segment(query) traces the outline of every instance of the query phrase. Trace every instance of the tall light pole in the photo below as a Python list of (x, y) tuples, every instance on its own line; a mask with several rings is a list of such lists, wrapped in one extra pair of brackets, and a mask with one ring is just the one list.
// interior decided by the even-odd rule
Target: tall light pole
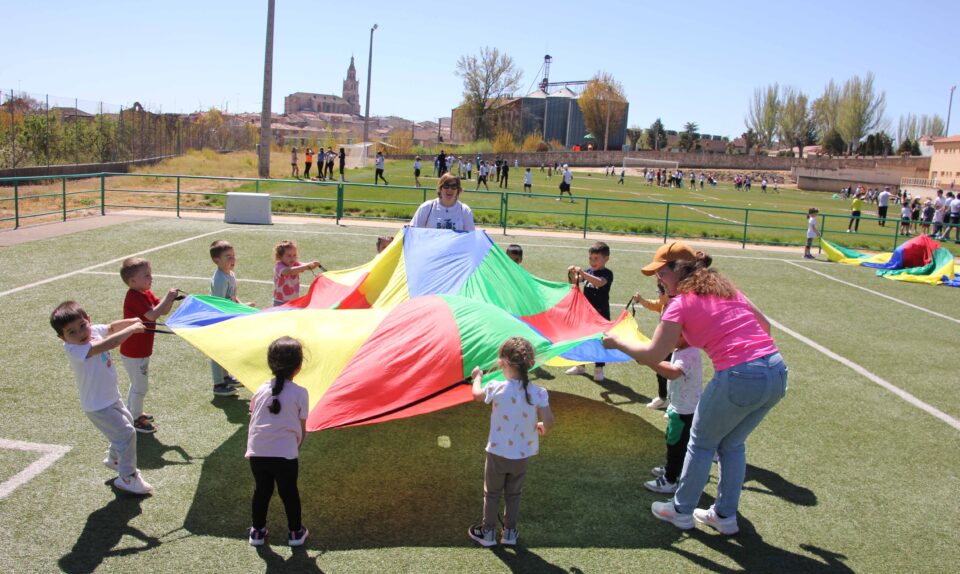
[(370, 31), (370, 36), (368, 58), (368, 72), (366, 90), (366, 99), (364, 119), (363, 130), (363, 144), (366, 145), (368, 138), (369, 107), (370, 105), (370, 89), (372, 65), (372, 47), (374, 31), (378, 28), (378, 24), (374, 24)]
[(952, 101), (954, 92), (956, 88), (956, 85), (950, 87), (950, 96), (948, 108), (948, 113), (944, 135), (945, 137), (949, 136), (949, 129), (952, 107)]
[(260, 127), (258, 158), (258, 178), (269, 178), (271, 142), (271, 111), (272, 89), (272, 71), (274, 24), (275, 0), (269, 0), (266, 36), (264, 73), (263, 92)]

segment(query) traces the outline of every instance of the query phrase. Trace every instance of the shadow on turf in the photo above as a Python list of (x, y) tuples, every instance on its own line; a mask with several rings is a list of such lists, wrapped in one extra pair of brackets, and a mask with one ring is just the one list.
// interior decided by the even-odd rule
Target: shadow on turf
[[(148, 535), (129, 525), (129, 522), (142, 513), (141, 505), (142, 497), (128, 495), (117, 491), (114, 498), (105, 506), (95, 511), (89, 515), (83, 530), (70, 552), (57, 561), (61, 570), (71, 574), (92, 573), (99, 567), (105, 558), (131, 555), (158, 547), (161, 543), (159, 539)], [(142, 546), (114, 550), (124, 536), (130, 536), (142, 542)]]
[[(790, 482), (775, 472), (747, 464), (745, 479), (743, 490), (771, 495), (796, 505), (803, 506), (815, 506), (817, 502), (817, 496), (812, 490)], [(759, 482), (765, 488), (758, 488), (750, 483)]]
[[(689, 531), (689, 538), (696, 540), (716, 552), (725, 556), (737, 564), (737, 568), (729, 568), (704, 556), (690, 552), (678, 545), (669, 545), (669, 550), (689, 560), (701, 568), (714, 572), (726, 573), (741, 572), (794, 572), (834, 574), (852, 573), (854, 571), (843, 563), (847, 556), (808, 544), (799, 544), (801, 549), (819, 559), (767, 544), (756, 530), (751, 522), (742, 515), (738, 515), (739, 533), (733, 536), (723, 536), (708, 528), (698, 527)], [(701, 499), (699, 506), (705, 508), (714, 502), (712, 497), (705, 495)], [(680, 536), (681, 543), (685, 538), (680, 531), (664, 523), (661, 527), (673, 531), (675, 537)]]
[(311, 557), (303, 547), (293, 548), (291, 558), (285, 559), (280, 555), (273, 551), (269, 545), (264, 545), (256, 548), (257, 555), (262, 559), (266, 567), (265, 574), (285, 572), (310, 573), (323, 574), (323, 572), (316, 563), (316, 557)]
[[(148, 470), (159, 469), (169, 465), (181, 465), (192, 464), (193, 458), (183, 447), (176, 445), (168, 445), (161, 442), (155, 434), (140, 434), (137, 438), (137, 457), (138, 467), (142, 470)], [(163, 455), (168, 452), (175, 452), (182, 460), (166, 460)]]

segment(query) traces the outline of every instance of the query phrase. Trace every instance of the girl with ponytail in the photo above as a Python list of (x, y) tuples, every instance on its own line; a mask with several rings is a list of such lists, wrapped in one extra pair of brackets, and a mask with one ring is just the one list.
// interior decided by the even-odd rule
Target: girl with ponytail
[(501, 345), (497, 365), (506, 380), (492, 380), (483, 385), (483, 371), (476, 366), (471, 374), (474, 399), (492, 404), (491, 424), (486, 450), (484, 490), (483, 521), (468, 528), (468, 535), (484, 547), (496, 545), (495, 531), (501, 496), (505, 499), (505, 511), (503, 515), (503, 529), (500, 542), (506, 545), (517, 544), (520, 498), (529, 458), (537, 454), (539, 447), (539, 435), (545, 434), (554, 424), (554, 418), (549, 406), (547, 390), (529, 381), (529, 371), (535, 364), (535, 350), (532, 344), (522, 337), (512, 337)]
[[(660, 246), (651, 263), (641, 270), (646, 275), (656, 275), (672, 299), (663, 313), (650, 343), (637, 345), (623, 342), (614, 336), (606, 336), (602, 342), (606, 348), (619, 349), (638, 361), (652, 367), (676, 347), (681, 335), (691, 346), (703, 349), (713, 363), (715, 373), (702, 395), (695, 411), (679, 486), (672, 500), (652, 503), (654, 517), (683, 529), (693, 529), (695, 521), (725, 534), (738, 533), (737, 510), (746, 468), (745, 439), (785, 394), (787, 387), (787, 368), (770, 334), (770, 322), (729, 280), (711, 267), (712, 258), (705, 253), (695, 251), (680, 241)], [(708, 509), (696, 508), (709, 476), (714, 452), (719, 455), (720, 477), (716, 502)]]
[(246, 456), (249, 460), (255, 483), (252, 505), (252, 523), (248, 535), (249, 544), (256, 546), (263, 545), (267, 534), (266, 521), (269, 504), (275, 485), (285, 508), (288, 525), (288, 545), (302, 546), (309, 532), (301, 523), (301, 506), (298, 485), (298, 457), (304, 434), (309, 405), (308, 391), (293, 382), (293, 378), (300, 372), (303, 361), (303, 350), (300, 342), (290, 337), (282, 337), (272, 342), (268, 350), (267, 363), (274, 377), (259, 388), (250, 401), (251, 420), (249, 426)]

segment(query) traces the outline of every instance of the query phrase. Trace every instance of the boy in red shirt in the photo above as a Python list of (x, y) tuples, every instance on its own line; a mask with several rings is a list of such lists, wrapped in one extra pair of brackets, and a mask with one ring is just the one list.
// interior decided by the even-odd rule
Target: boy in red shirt
[[(149, 360), (153, 350), (154, 333), (149, 331), (129, 336), (120, 346), (121, 359), (131, 382), (126, 405), (134, 418), (133, 426), (138, 433), (155, 433), (154, 416), (144, 413), (144, 401), (148, 388), (148, 372)], [(152, 285), (152, 273), (149, 261), (141, 258), (129, 258), (123, 261), (120, 272), (121, 278), (129, 288), (126, 294), (123, 305), (123, 318), (138, 318), (145, 323), (155, 322), (161, 316), (169, 313), (176, 298), (178, 290), (174, 288), (169, 289), (162, 301), (154, 295), (150, 289)]]

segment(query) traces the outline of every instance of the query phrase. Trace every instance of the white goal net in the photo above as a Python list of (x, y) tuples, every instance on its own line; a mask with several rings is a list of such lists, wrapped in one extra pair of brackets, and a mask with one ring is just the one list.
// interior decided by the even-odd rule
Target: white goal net
[(642, 175), (646, 172), (651, 171), (655, 173), (658, 170), (665, 170), (670, 173), (677, 171), (679, 168), (679, 161), (661, 160), (633, 157), (624, 157), (623, 162), (623, 167), (627, 175)]

